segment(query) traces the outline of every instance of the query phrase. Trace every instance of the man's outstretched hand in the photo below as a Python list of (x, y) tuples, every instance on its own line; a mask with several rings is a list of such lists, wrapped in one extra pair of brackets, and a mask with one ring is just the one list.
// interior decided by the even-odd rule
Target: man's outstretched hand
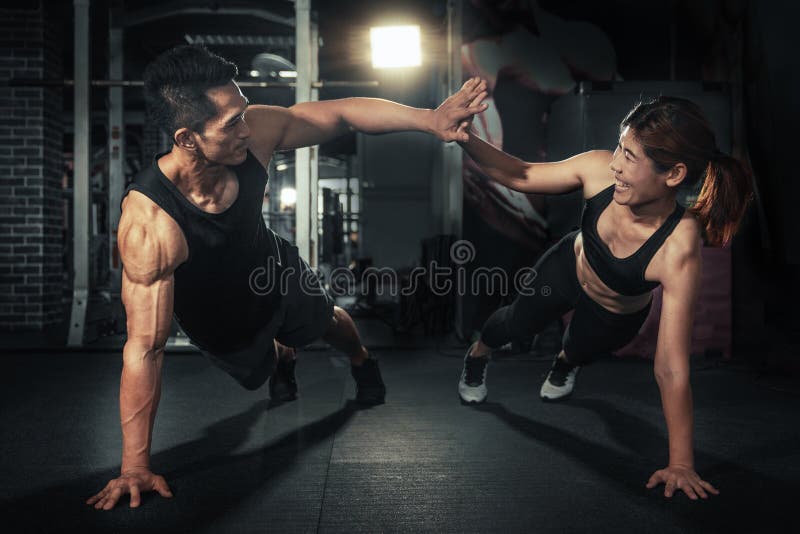
[(478, 77), (474, 77), (465, 82), (460, 90), (447, 98), (434, 112), (434, 134), (445, 142), (455, 141), (468, 142), (468, 132), (473, 116), (484, 111), (489, 106), (482, 101), (488, 96), (486, 82)]
[(101, 509), (108, 510), (112, 509), (123, 495), (130, 494), (130, 507), (134, 508), (139, 506), (141, 502), (141, 493), (149, 491), (156, 491), (163, 497), (169, 498), (173, 496), (163, 476), (153, 474), (149, 469), (140, 468), (127, 471), (117, 478), (110, 481), (104, 489), (86, 501), (87, 505), (94, 505), (95, 509)]
[(692, 468), (680, 466), (669, 466), (655, 472), (650, 478), (646, 485), (649, 490), (664, 482), (665, 487), (664, 496), (670, 498), (676, 490), (682, 490), (691, 500), (697, 500), (698, 496), (703, 499), (707, 499), (709, 494), (719, 495), (719, 491), (709, 483), (702, 479)]

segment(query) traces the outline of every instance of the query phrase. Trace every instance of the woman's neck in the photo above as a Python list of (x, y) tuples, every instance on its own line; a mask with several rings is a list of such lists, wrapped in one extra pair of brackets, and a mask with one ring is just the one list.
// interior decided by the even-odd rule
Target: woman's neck
[(676, 199), (675, 192), (668, 195), (636, 206), (620, 205), (620, 211), (627, 221), (631, 223), (645, 226), (660, 227), (668, 217), (675, 211)]

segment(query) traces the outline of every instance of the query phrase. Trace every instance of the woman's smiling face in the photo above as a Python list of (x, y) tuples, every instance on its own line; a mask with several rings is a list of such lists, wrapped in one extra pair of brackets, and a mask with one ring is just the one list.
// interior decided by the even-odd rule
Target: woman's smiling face
[(637, 140), (633, 131), (627, 125), (622, 131), (610, 165), (615, 177), (615, 183), (614, 200), (619, 203), (631, 206), (637, 205), (660, 198), (669, 193), (671, 189), (665, 184), (666, 173), (659, 172), (655, 167), (653, 160), (646, 155), (642, 146)]

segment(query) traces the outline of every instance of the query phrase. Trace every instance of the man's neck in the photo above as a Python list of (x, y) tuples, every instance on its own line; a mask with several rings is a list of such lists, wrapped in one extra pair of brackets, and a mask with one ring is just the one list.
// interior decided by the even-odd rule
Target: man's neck
[(210, 162), (202, 156), (173, 146), (170, 152), (158, 160), (158, 164), (163, 173), (185, 194), (190, 194), (202, 196), (213, 196), (224, 189), (225, 180), (229, 177), (231, 171), (224, 165)]

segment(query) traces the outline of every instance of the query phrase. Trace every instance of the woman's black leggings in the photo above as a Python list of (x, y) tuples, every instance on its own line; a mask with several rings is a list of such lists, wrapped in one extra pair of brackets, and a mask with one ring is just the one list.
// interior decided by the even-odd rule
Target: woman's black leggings
[(545, 252), (534, 266), (535, 274), (512, 303), (499, 309), (492, 314), (483, 327), (481, 335), (482, 342), (491, 348), (498, 348), (510, 341), (529, 338), (569, 311), (574, 309), (574, 313), (563, 337), (563, 349), (569, 362), (578, 365), (590, 363), (595, 356), (624, 347), (635, 337), (650, 312), (650, 304), (641, 310), (628, 314), (617, 314), (608, 310), (590, 298), (582, 289), (577, 278), (574, 244), (578, 231), (573, 231)]

